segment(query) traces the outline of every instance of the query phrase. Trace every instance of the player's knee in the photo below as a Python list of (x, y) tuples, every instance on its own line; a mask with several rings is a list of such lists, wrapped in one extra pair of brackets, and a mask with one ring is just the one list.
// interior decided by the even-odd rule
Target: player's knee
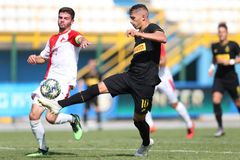
[(213, 92), (212, 100), (214, 104), (220, 104), (222, 100), (222, 94), (218, 92), (214, 93)]
[(135, 112), (133, 119), (134, 122), (144, 121), (145, 119), (145, 115), (136, 114)]
[(42, 115), (40, 115), (35, 112), (30, 112), (29, 116), (29, 120), (36, 120), (40, 119), (40, 116)]
[(212, 101), (213, 101), (214, 104), (220, 104), (221, 103), (221, 99), (218, 97), (213, 97)]
[(51, 124), (55, 124), (56, 118), (55, 118), (51, 116), (46, 115), (46, 120)]

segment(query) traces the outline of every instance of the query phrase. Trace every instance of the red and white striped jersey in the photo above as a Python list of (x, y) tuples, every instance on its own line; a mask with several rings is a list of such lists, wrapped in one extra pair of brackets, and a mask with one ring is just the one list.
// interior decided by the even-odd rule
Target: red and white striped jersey
[(65, 32), (53, 35), (48, 41), (45, 47), (45, 48), (40, 54), (43, 58), (48, 59), (48, 65), (46, 73), (44, 79), (47, 79), (52, 78), (57, 80), (61, 83), (65, 85), (76, 86), (77, 72), (77, 66), (80, 49), (80, 45), (75, 41), (82, 35), (78, 32), (73, 30), (69, 30)]

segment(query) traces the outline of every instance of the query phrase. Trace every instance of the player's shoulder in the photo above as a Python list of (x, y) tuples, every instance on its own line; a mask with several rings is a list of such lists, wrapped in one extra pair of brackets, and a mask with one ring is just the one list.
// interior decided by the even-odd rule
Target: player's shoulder
[(148, 28), (148, 30), (155, 32), (155, 31), (159, 31), (164, 32), (163, 30), (158, 24), (154, 23), (150, 23), (147, 28)]
[(83, 35), (81, 33), (75, 30), (69, 30), (71, 31), (67, 34), (72, 35)]
[(233, 41), (229, 41), (229, 45), (238, 46), (239, 46), (237, 42)]

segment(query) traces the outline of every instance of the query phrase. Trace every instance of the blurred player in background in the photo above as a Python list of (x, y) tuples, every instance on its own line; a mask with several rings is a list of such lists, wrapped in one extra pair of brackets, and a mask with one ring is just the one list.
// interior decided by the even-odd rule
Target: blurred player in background
[[(101, 80), (101, 75), (99, 71), (97, 69), (97, 61), (93, 59), (90, 59), (87, 66), (89, 71), (84, 75), (82, 77), (79, 81), (78, 83), (79, 85), (79, 92), (81, 91), (84, 83), (87, 85), (87, 88), (95, 84), (98, 84)], [(97, 118), (98, 129), (100, 130), (102, 129), (101, 124), (101, 112), (99, 108), (98, 102), (98, 98), (97, 96), (93, 98), (85, 103), (84, 114), (83, 112), (84, 122), (84, 130), (87, 131), (88, 129), (88, 113), (91, 106), (93, 106), (95, 110)]]
[[(61, 87), (61, 91), (60, 95), (55, 100), (60, 100), (65, 98), (69, 96), (70, 91), (76, 84), (77, 69), (77, 65), (80, 48), (84, 48), (90, 43), (78, 32), (70, 29), (74, 21), (74, 16), (75, 14), (73, 8), (64, 7), (59, 10), (58, 15), (58, 19), (59, 33), (52, 36), (48, 41), (44, 50), (38, 55), (33, 54), (28, 57), (27, 62), (32, 65), (37, 64), (42, 64), (48, 61), (48, 67), (44, 79), (55, 79), (60, 83)], [(31, 111), (29, 115), (31, 129), (39, 145), (39, 151), (26, 155), (30, 157), (41, 156), (48, 154), (48, 149), (45, 138), (45, 132), (42, 124), (40, 119), (43, 112), (44, 112), (45, 108), (40, 105), (37, 100), (42, 96), (40, 92), (40, 85), (32, 94), (32, 99), (33, 99)], [(82, 134), (82, 130), (80, 124), (78, 115), (73, 114), (71, 115), (60, 113), (57, 115), (50, 114), (47, 109), (46, 117), (47, 121), (53, 124), (61, 124), (69, 122), (71, 125), (76, 139), (80, 139)]]
[(214, 74), (215, 64), (217, 64), (217, 69), (215, 74), (214, 79), (212, 90), (212, 98), (215, 116), (218, 125), (218, 129), (214, 135), (215, 137), (219, 137), (224, 135), (224, 130), (222, 122), (222, 113), (221, 104), (224, 93), (224, 91), (227, 91), (231, 97), (237, 107), (239, 114), (240, 112), (240, 93), (239, 82), (237, 74), (235, 70), (235, 65), (237, 59), (237, 63), (240, 60), (236, 57), (240, 55), (240, 51), (239, 47), (237, 43), (233, 41), (229, 41), (227, 35), (228, 37), (228, 28), (226, 24), (227, 23), (220, 23), (218, 26), (218, 32), (219, 42), (215, 43), (214, 42), (211, 46), (213, 56), (212, 63), (210, 67), (208, 72), (211, 77)]
[(54, 113), (58, 113), (62, 108), (73, 104), (85, 102), (96, 96), (100, 94), (106, 93), (110, 93), (113, 97), (120, 94), (129, 94), (133, 97), (135, 105), (134, 114), (134, 123), (139, 132), (142, 139), (142, 143), (139, 149), (138, 148), (134, 156), (142, 156), (146, 155), (148, 151), (154, 143), (153, 139), (150, 138), (149, 129), (149, 125), (146, 123), (145, 118), (146, 113), (151, 110), (152, 104), (152, 98), (154, 91), (156, 85), (160, 83), (160, 80), (158, 74), (158, 68), (160, 57), (161, 43), (166, 43), (167, 38), (166, 37), (163, 30), (156, 24), (150, 22), (148, 17), (149, 15), (148, 10), (146, 6), (142, 4), (138, 4), (131, 7), (129, 11), (130, 18), (130, 22), (135, 29), (127, 30), (127, 36), (135, 37), (135, 46), (133, 52), (133, 57), (128, 71), (120, 74), (116, 74), (109, 77), (105, 79), (101, 82), (88, 88), (87, 90), (83, 91), (72, 96), (65, 100), (57, 101), (51, 101), (44, 98), (39, 99), (40, 104), (41, 103), (50, 110)]
[[(186, 108), (183, 103), (179, 101), (176, 94), (175, 89), (173, 78), (171, 73), (169, 69), (166, 65), (166, 60), (167, 62), (166, 56), (166, 52), (165, 47), (162, 43), (161, 48), (161, 56), (159, 66), (159, 76), (162, 82), (155, 87), (155, 90), (158, 91), (162, 92), (166, 94), (168, 98), (168, 100), (170, 104), (179, 114), (183, 119), (186, 124), (187, 129), (187, 133), (186, 138), (190, 139), (193, 138), (194, 134), (194, 127), (195, 127), (190, 117)], [(146, 116), (146, 120), (148, 123), (150, 127), (150, 132), (152, 132), (156, 131), (156, 128), (153, 122), (152, 117), (150, 111)]]

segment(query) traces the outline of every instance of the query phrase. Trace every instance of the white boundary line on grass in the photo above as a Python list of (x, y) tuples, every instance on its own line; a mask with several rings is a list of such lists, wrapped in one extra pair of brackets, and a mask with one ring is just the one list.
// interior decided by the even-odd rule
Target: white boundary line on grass
[[(216, 154), (240, 154), (240, 152), (226, 151), (221, 152), (215, 151), (198, 150), (161, 150), (153, 149), (149, 151), (151, 152), (155, 152), (170, 153), (177, 153), (175, 152), (182, 153), (192, 153), (197, 154), (201, 153)], [(64, 151), (69, 150), (73, 150), (90, 151), (134, 151), (137, 149), (130, 149), (114, 148), (53, 148), (51, 149), (58, 150), (64, 150)], [(1, 147), (0, 145), (0, 150), (25, 150), (29, 148), (22, 148), (6, 147)]]

